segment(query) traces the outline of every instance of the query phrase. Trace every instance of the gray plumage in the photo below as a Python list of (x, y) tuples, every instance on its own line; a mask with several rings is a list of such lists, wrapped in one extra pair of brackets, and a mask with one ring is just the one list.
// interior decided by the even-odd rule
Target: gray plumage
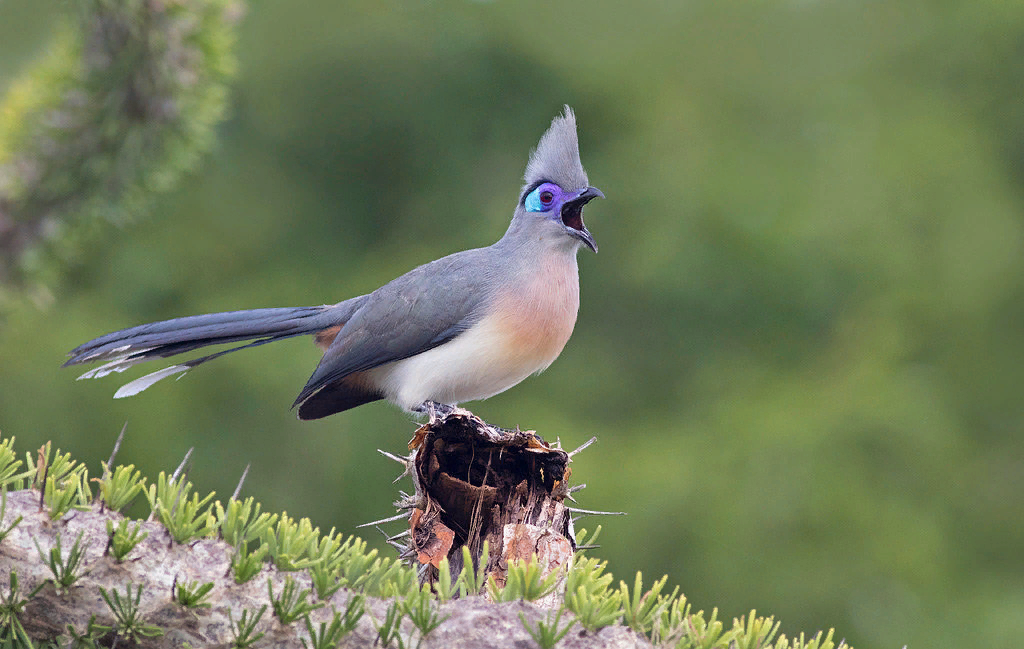
[[(596, 245), (582, 222), (582, 206), (602, 193), (590, 187), (579, 157), (575, 118), (568, 106), (562, 116), (556, 117), (530, 157), (524, 177), (526, 181), (510, 225), (504, 236), (492, 246), (456, 253), (423, 265), (368, 294), (328, 306), (260, 309), (193, 316), (143, 325), (103, 336), (71, 350), (65, 366), (97, 361), (107, 362), (80, 378), (94, 378), (121, 371), (146, 360), (172, 356), (214, 344), (252, 342), (175, 365), (129, 382), (114, 397), (132, 396), (164, 378), (178, 374), (227, 353), (289, 337), (313, 334), (326, 346), (324, 357), (294, 402), (301, 419), (316, 419), (384, 397), (409, 410), (426, 401), (453, 402), (490, 397), (545, 367), (557, 356), (572, 330), (578, 307), (576, 252), (582, 243), (596, 250)], [(548, 203), (538, 208), (540, 198), (528, 194), (543, 191)]]
[[(399, 277), (366, 296), (364, 305), (348, 319), (293, 404), (299, 406), (301, 418), (319, 418), (335, 411), (320, 413), (321, 403), (310, 398), (326, 387), (351, 374), (412, 356), (448, 342), (470, 327), (479, 317), (479, 307), (488, 300), (490, 273), (474, 272), (494, 265), (488, 258), (489, 248), (459, 252), (423, 265)], [(363, 403), (381, 398), (379, 394), (353, 386), (337, 386), (333, 399)], [(444, 276), (444, 282), (435, 281)]]
[(553, 182), (564, 189), (583, 188), (589, 186), (589, 180), (580, 160), (575, 115), (569, 107), (565, 106), (563, 115), (554, 119), (550, 127), (541, 138), (536, 148), (531, 154), (524, 176), (525, 183), (524, 190), (536, 183), (546, 180)]

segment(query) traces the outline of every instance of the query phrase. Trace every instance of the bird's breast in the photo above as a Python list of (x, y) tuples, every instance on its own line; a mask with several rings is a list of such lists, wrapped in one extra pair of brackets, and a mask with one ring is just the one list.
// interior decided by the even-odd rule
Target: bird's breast
[(544, 266), (507, 280), (506, 285), (496, 291), (484, 315), (472, 326), (449, 342), (412, 357), (369, 370), (366, 377), (389, 399), (408, 410), (427, 400), (449, 403), (456, 403), (486, 398), (507, 390), (529, 376), (546, 368), (557, 358), (573, 331), (579, 305), (579, 292), (577, 268), (573, 257), (570, 264)]
[(555, 360), (564, 347), (573, 331), (579, 307), (579, 289), (576, 263), (560, 266), (549, 264), (532, 273), (520, 283), (495, 296), (492, 313), (488, 317), (492, 322), (508, 362), (513, 364), (531, 368), (528, 374), (543, 370)]

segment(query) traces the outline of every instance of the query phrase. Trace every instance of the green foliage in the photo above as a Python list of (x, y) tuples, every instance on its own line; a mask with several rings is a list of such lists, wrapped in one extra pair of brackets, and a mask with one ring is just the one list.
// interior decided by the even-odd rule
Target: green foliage
[[(83, 240), (91, 238), (102, 221), (121, 225), (144, 211), (155, 194), (167, 190), (211, 146), (213, 126), (222, 118), (226, 105), (225, 82), (234, 66), (231, 51), (234, 38), (229, 0), (187, 0), (171, 10), (141, 2), (119, 3), (79, 0), (66, 13), (66, 20), (54, 36), (45, 56), (11, 87), (0, 106), (0, 165), (9, 165), (10, 172), (0, 194), (17, 245), (5, 246), (0, 265), (0, 279), (21, 288), (52, 281), (56, 271), (54, 261), (74, 258)], [(40, 224), (50, 222), (62, 225), (50, 233)]]
[(325, 622), (320, 622), (319, 631), (314, 627), (309, 617), (305, 616), (304, 620), (309, 638), (309, 642), (304, 638), (299, 639), (305, 649), (335, 649), (345, 634), (341, 614), (335, 611), (329, 625)]
[(70, 549), (66, 559), (62, 556), (61, 535), (58, 531), (55, 536), (54, 546), (50, 548), (49, 553), (44, 553), (39, 545), (38, 541), (34, 541), (41, 560), (50, 570), (54, 583), (58, 590), (65, 589), (74, 584), (81, 576), (78, 571), (87, 546), (82, 545), (83, 532), (79, 532), (78, 536)]
[(6, 514), (7, 500), (7, 490), (6, 486), (4, 486), (0, 488), (0, 542), (1, 544), (14, 528), (23, 520), (23, 516), (19, 516), (4, 528), (4, 519)]
[[(600, 536), (602, 529), (602, 525), (597, 525), (592, 534), (585, 528), (581, 528), (575, 535), (575, 539), (577, 547), (586, 546), (592, 546), (596, 545), (597, 540)], [(582, 549), (580, 552), (584, 552)]]
[(243, 542), (250, 542), (260, 539), (278, 520), (278, 514), (261, 513), (261, 505), (255, 502), (254, 498), (250, 497), (242, 501), (235, 499), (229, 500), (226, 510), (218, 500), (215, 507), (219, 530), (223, 539), (233, 547), (237, 547)]
[[(789, 642), (782, 634), (776, 644), (774, 649), (835, 649), (836, 645), (833, 639), (834, 635), (834, 629), (830, 629), (827, 634), (820, 631), (814, 635), (807, 639), (803, 633)], [(850, 649), (849, 645), (841, 641), (838, 649)]]
[(405, 649), (405, 642), (401, 635), (401, 622), (405, 614), (400, 601), (393, 601), (387, 608), (384, 619), (379, 625), (376, 620), (371, 619), (378, 633), (378, 641), (382, 647), (390, 647), (393, 641), (398, 649)]
[(635, 578), (633, 591), (631, 598), (629, 588), (625, 582), (620, 581), (620, 589), (623, 608), (623, 621), (631, 628), (643, 634), (650, 633), (659, 617), (663, 607), (673, 598), (661, 598), (660, 593), (667, 581), (667, 575), (655, 582), (651, 589), (646, 592), (642, 592), (642, 574), (638, 572)]
[(46, 478), (44, 497), (44, 504), (49, 511), (50, 518), (55, 521), (60, 519), (73, 509), (80, 511), (88, 511), (91, 495), (88, 485), (88, 473), (83, 465), (59, 481), (53, 477)]
[[(780, 625), (771, 618), (756, 617), (756, 611), (751, 611), (748, 616), (733, 620), (733, 627), (726, 632), (721, 621), (717, 620), (717, 609), (708, 620), (704, 619), (702, 611), (685, 617), (673, 634), (663, 636), (659, 646), (672, 646), (678, 649), (837, 649), (833, 639), (834, 631), (830, 629), (827, 634), (820, 632), (808, 639), (802, 634), (791, 641), (782, 635), (772, 642)], [(852, 649), (845, 642), (841, 642), (838, 649)]]
[[(70, 453), (62, 454), (59, 448), (51, 459), (51, 443), (47, 442), (38, 452), (38, 459), (32, 485), (43, 490), (43, 502), (49, 513), (50, 519), (55, 521), (60, 519), (72, 509), (83, 511), (88, 510), (93, 496), (88, 484), (88, 468), (71, 459)], [(30, 456), (26, 455), (27, 464), (31, 465)]]
[[(0, 440), (0, 490), (19, 490), (23, 488), (26, 480), (31, 478), (35, 472), (34, 467), (18, 474), (18, 468), (22, 465), (22, 461), (16, 459), (16, 454), (13, 449), (15, 437)], [(26, 466), (33, 467), (31, 461)]]
[(494, 602), (504, 602), (520, 600), (533, 601), (542, 597), (552, 592), (558, 584), (561, 575), (560, 571), (553, 571), (545, 577), (542, 576), (542, 570), (535, 554), (530, 560), (509, 560), (505, 587), (499, 588), (493, 576), (489, 577), (487, 584), (489, 595)]
[(265, 544), (258, 547), (251, 552), (248, 551), (248, 543), (243, 540), (236, 550), (232, 558), (231, 568), (234, 579), (237, 584), (241, 584), (245, 583), (260, 573), (264, 559), (268, 553), (269, 549)]
[(349, 536), (343, 543), (342, 535), (333, 528), (328, 533), (315, 542), (309, 554), (315, 562), (310, 569), (310, 574), (318, 597), (322, 600), (328, 599), (331, 595), (348, 582), (341, 576), (342, 566), (352, 560), (354, 554), (361, 552), (360, 548), (361, 544), (359, 538)]
[[(80, 633), (71, 625), (67, 625), (67, 630), (69, 638), (69, 642), (67, 646), (71, 649), (99, 649), (100, 645), (99, 640), (114, 628), (102, 625), (96, 623), (97, 615), (92, 615), (84, 631)], [(58, 643), (58, 646), (64, 647), (65, 645)]]
[(0, 627), (0, 648), (5, 649), (35, 649), (35, 647), (21, 623), (15, 620), (14, 625), (9, 627), (5, 626)]
[(156, 483), (150, 485), (146, 492), (152, 513), (162, 522), (176, 542), (185, 543), (191, 539), (209, 536), (216, 528), (216, 518), (212, 515), (213, 506), (209, 504), (214, 495), (213, 491), (200, 501), (198, 494), (191, 494), (192, 483), (183, 478), (173, 480), (166, 476), (165, 472), (160, 472)]
[(308, 616), (308, 613), (323, 607), (324, 603), (316, 603), (308, 602), (307, 598), (311, 595), (312, 589), (299, 590), (297, 585), (292, 575), (287, 575), (279, 598), (274, 596), (272, 579), (267, 580), (268, 597), (271, 602), (274, 614), (279, 620), (282, 625), (287, 625), (301, 618)]
[(305, 649), (332, 649), (338, 646), (339, 642), (349, 633), (354, 630), (365, 611), (365, 598), (361, 595), (353, 595), (349, 598), (344, 615), (334, 611), (330, 624), (320, 623), (319, 632), (315, 629), (308, 615), (304, 619), (310, 639), (308, 645), (305, 638), (300, 639)]
[(178, 582), (176, 579), (173, 586), (175, 601), (180, 605), (187, 608), (210, 608), (211, 604), (205, 600), (214, 587), (214, 582), (208, 582), (201, 584), (197, 581), (191, 581), (187, 583)]
[(770, 646), (773, 639), (777, 633), (780, 625), (773, 617), (761, 618), (756, 617), (756, 611), (752, 610), (745, 619), (734, 620), (734, 627), (738, 628), (737, 638), (734, 642), (735, 649), (759, 649), (766, 646)]
[(337, 560), (341, 557), (346, 554), (348, 541), (342, 542), (343, 535), (339, 533), (332, 527), (330, 531), (326, 534), (314, 539), (309, 552), (310, 558), (319, 563), (331, 563)]
[(16, 572), (12, 570), (9, 575), (9, 590), (6, 595), (0, 592), (0, 640), (11, 642), (22, 642), (27, 647), (32, 647), (31, 641), (19, 619), (19, 615), (23, 612), (25, 606), (41, 589), (45, 583), (39, 585), (25, 597), (21, 597), (19, 590), (19, 580)]
[(463, 546), (463, 568), (458, 580), (460, 596), (475, 595), (481, 593), (487, 582), (487, 568), (489, 560), (489, 542), (485, 540), (482, 545), (480, 558), (475, 567), (468, 547)]
[(322, 538), (318, 538), (318, 529), (310, 529), (307, 519), (304, 525), (287, 525), (285, 530), (279, 523), (279, 537), (284, 540), (277, 547), (293, 546), (295, 554), (285, 556), (287, 566), (308, 566), (318, 598), (325, 599), (342, 587), (358, 590), (374, 596), (391, 596), (408, 592), (415, 580), (415, 571), (390, 558), (379, 558), (377, 549), (367, 550), (367, 543), (357, 537), (349, 537), (342, 543), (333, 530)]
[(612, 580), (612, 574), (602, 574), (607, 566), (607, 561), (601, 562), (593, 558), (584, 558), (578, 553), (573, 564), (567, 572), (566, 579), (566, 589), (564, 598), (565, 606), (576, 615), (577, 619), (583, 627), (590, 631), (595, 631), (605, 626), (615, 624), (622, 617), (622, 590), (609, 591)]
[(32, 488), (40, 489), (44, 486), (46, 477), (51, 477), (57, 480), (62, 480), (69, 475), (75, 469), (77, 462), (71, 458), (71, 453), (62, 454), (59, 448), (54, 456), (52, 450), (52, 443), (48, 440), (37, 452), (37, 460), (33, 462), (31, 454), (26, 451), (26, 466), (34, 466), (35, 470), (32, 477)]
[(357, 537), (350, 537), (335, 555), (336, 559), (324, 563), (328, 566), (336, 566), (336, 584), (353, 589), (359, 589), (366, 583), (368, 576), (377, 556), (377, 549), (367, 550), (367, 542)]
[[(282, 591), (276, 596), (269, 578), (267, 589), (273, 612), (283, 626), (303, 618), (309, 638), (302, 640), (304, 647), (336, 646), (357, 624), (366, 612), (365, 597), (372, 596), (392, 599), (383, 621), (372, 620), (383, 646), (417, 646), (445, 620), (438, 607), (456, 596), (474, 596), (486, 585), (495, 602), (536, 599), (553, 592), (563, 578), (560, 570), (543, 578), (536, 562), (511, 561), (505, 588), (488, 577), (489, 544), (483, 543), (481, 558), (474, 564), (468, 548), (463, 547), (463, 568), (453, 583), (447, 557), (442, 561), (435, 589), (419, 585), (415, 569), (391, 558), (382, 558), (359, 537), (344, 538), (333, 529), (324, 536), (305, 519), (297, 522), (288, 517), (260, 513), (260, 505), (249, 499), (243, 502), (232, 500), (226, 509), (216, 502), (216, 516), (206, 509), (207, 522), (222, 529), (226, 540), (237, 544), (231, 568), (239, 584), (259, 574), (272, 542), (287, 562), (307, 564), (313, 588), (299, 589), (296, 577), (286, 575)], [(836, 649), (832, 632), (791, 639), (777, 635), (779, 624), (772, 618), (759, 618), (754, 610), (727, 629), (714, 609), (708, 619), (702, 611), (692, 614), (689, 602), (677, 590), (662, 596), (667, 578), (660, 579), (645, 593), (641, 575), (637, 573), (632, 589), (621, 581), (619, 589), (611, 589), (612, 576), (606, 572), (607, 562), (589, 558), (579, 550), (564, 573), (565, 601), (555, 616), (533, 626), (520, 619), (539, 646), (554, 646), (577, 621), (590, 633), (621, 619), (658, 646), (679, 649)], [(143, 588), (128, 586), (124, 597), (118, 592), (100, 592), (116, 618), (115, 633), (130, 641), (161, 634), (162, 630), (143, 621), (138, 608)], [(78, 580), (85, 550), (80, 533), (65, 558), (59, 533), (49, 553), (36, 546), (42, 561), (48, 565), (57, 588), (68, 588)], [(18, 615), (43, 584), (26, 597), (20, 596), (17, 575), (12, 572), (10, 594), (0, 597), (0, 624), (10, 631), (0, 641), (20, 642)], [(106, 521), (110, 552), (120, 561), (146, 536), (141, 522), (123, 519), (116, 525)], [(172, 600), (187, 608), (208, 608), (213, 582), (174, 582)], [(148, 491), (151, 501), (175, 517), (175, 494), (187, 497), (191, 484), (171, 481), (162, 474)], [(248, 647), (265, 635), (255, 630), (268, 606), (256, 612), (245, 610), (239, 620), (230, 617), (234, 647)], [(344, 614), (332, 610), (332, 620), (314, 627), (308, 614), (326, 604), (311, 601), (313, 590), (324, 600), (344, 587), (351, 589)], [(51, 463), (47, 446), (40, 452), (38, 467), (65, 477), (84, 470), (66, 454), (58, 453)], [(82, 634), (69, 627), (72, 646), (91, 647), (110, 629), (93, 623)], [(248, 543), (258, 538), (273, 539), (249, 553)], [(208, 502), (193, 496), (190, 517)], [(143, 481), (131, 468), (120, 474), (139, 484)], [(600, 526), (591, 538), (581, 529), (577, 541), (595, 542)], [(568, 625), (560, 626), (565, 609), (576, 615)], [(406, 636), (401, 634), (401, 622), (407, 618), (413, 630)], [(0, 521), (5, 509), (6, 493), (0, 490)]]
[(139, 544), (148, 537), (149, 533), (141, 531), (142, 527), (142, 521), (134, 521), (134, 526), (129, 530), (130, 520), (123, 519), (115, 526), (111, 520), (106, 520), (106, 529), (108, 537), (108, 545), (107, 550), (114, 555), (115, 559), (119, 562)]
[(251, 646), (266, 634), (262, 632), (255, 632), (256, 627), (268, 607), (264, 604), (254, 615), (250, 615), (251, 611), (248, 608), (243, 610), (239, 620), (235, 621), (230, 610), (228, 612), (229, 620), (231, 624), (233, 639), (233, 646), (237, 649), (245, 649)]
[(352, 594), (348, 600), (342, 622), (341, 628), (344, 634), (353, 631), (364, 614), (366, 607), (366, 601), (365, 596), (358, 594)]
[(422, 643), (424, 638), (446, 620), (447, 616), (443, 618), (439, 616), (436, 599), (434, 598), (428, 585), (424, 584), (422, 589), (413, 589), (401, 602), (402, 612), (412, 623), (419, 633), (419, 639), (417, 643), (417, 647)]
[[(266, 534), (271, 533), (271, 529), (278, 520), (278, 514), (261, 513), (261, 505), (251, 497), (242, 501), (230, 499), (226, 510), (218, 500), (215, 505), (218, 528), (224, 540), (236, 549), (232, 559), (232, 572), (236, 583), (243, 584), (261, 572), (263, 562), (272, 548), (266, 544), (260, 544), (260, 540)], [(256, 544), (253, 551), (249, 552), (250, 543)]]
[(356, 578), (355, 586), (368, 595), (378, 597), (396, 597), (403, 596), (419, 588), (416, 570), (412, 567), (399, 560), (390, 558), (377, 558), (373, 563), (365, 577)]
[(289, 517), (283, 511), (275, 527), (267, 526), (262, 535), (262, 542), (268, 549), (271, 560), (280, 571), (295, 571), (311, 567), (321, 560), (314, 556), (320, 528), (315, 528), (307, 517), (297, 522)]
[(143, 638), (150, 638), (162, 636), (164, 632), (159, 626), (146, 624), (142, 619), (138, 608), (143, 588), (140, 584), (132, 596), (132, 584), (127, 584), (124, 598), (115, 590), (109, 592), (100, 586), (100, 594), (115, 617), (114, 631), (118, 638), (122, 638), (133, 644)]
[(531, 625), (523, 614), (519, 614), (522, 625), (527, 632), (542, 649), (552, 649), (569, 631), (578, 620), (572, 619), (564, 627), (559, 627), (564, 610), (560, 608), (551, 619), (550, 613), (547, 620), (539, 620), (536, 627)]
[(685, 620), (684, 625), (679, 631), (673, 630), (667, 637), (678, 634), (681, 630), (683, 636), (677, 646), (683, 649), (724, 649), (729, 646), (737, 634), (736, 628), (725, 633), (723, 623), (717, 619), (717, 608), (712, 611), (711, 617), (705, 622), (702, 612)]
[[(415, 646), (419, 647), (427, 635), (448, 619), (439, 617), (436, 601), (427, 585), (421, 588), (410, 584), (403, 597), (397, 594), (387, 608), (384, 619), (379, 622), (371, 617), (372, 622), (378, 633), (378, 641), (382, 647), (394, 646), (401, 649), (411, 645), (413, 638), (418, 634)], [(403, 637), (401, 631), (401, 622), (408, 616), (415, 630), (407, 637)]]
[(310, 568), (310, 574), (314, 588), (318, 598), (322, 600), (328, 599), (335, 593), (345, 585), (341, 572), (340, 564), (333, 564), (326, 561), (321, 561)]
[[(680, 642), (682, 638), (690, 628), (690, 605), (685, 595), (681, 595), (676, 599), (668, 603), (668, 605), (662, 608), (661, 615), (652, 630), (651, 637), (655, 644), (674, 646)], [(713, 611), (712, 617), (717, 616), (717, 611)], [(621, 590), (616, 592), (621, 594)]]
[(407, 594), (418, 586), (415, 570), (392, 558), (380, 558), (376, 549), (367, 550), (367, 542), (359, 538), (350, 536), (341, 543), (341, 535), (332, 530), (318, 540), (315, 534), (308, 539), (309, 548), (303, 561), (308, 565), (314, 588), (319, 599), (326, 599), (343, 587), (360, 591), (372, 596), (385, 597)]
[(145, 478), (141, 477), (141, 471), (136, 471), (134, 465), (118, 466), (112, 473), (107, 465), (103, 461), (103, 476), (100, 481), (99, 492), (100, 497), (109, 509), (118, 512), (132, 503), (137, 496), (145, 487)]
[[(439, 562), (438, 569), (438, 581), (433, 585), (434, 592), (439, 602), (443, 604), (451, 600), (458, 591), (461, 584), (462, 572), (453, 584), (451, 580), (450, 562), (446, 556)], [(464, 545), (463, 549), (469, 550)]]
[[(783, 635), (774, 640), (780, 625), (773, 617), (758, 617), (755, 611), (733, 621), (732, 627), (727, 629), (714, 609), (707, 619), (703, 610), (693, 614), (686, 597), (678, 594), (678, 587), (667, 597), (660, 594), (666, 582), (664, 578), (657, 581), (649, 591), (643, 593), (642, 576), (637, 574), (632, 591), (621, 581), (619, 590), (609, 592), (610, 575), (600, 575), (605, 565), (592, 560), (580, 561), (577, 555), (577, 560), (568, 572), (565, 608), (578, 614), (576, 619), (591, 633), (624, 617), (633, 629), (647, 636), (655, 646), (678, 649), (823, 649), (835, 649), (832, 629), (826, 634), (819, 633), (809, 639), (802, 636), (791, 641)], [(557, 620), (546, 628), (544, 637), (537, 637), (542, 629), (528, 630), (541, 647), (556, 641)], [(568, 589), (574, 587), (578, 595), (574, 598)], [(844, 641), (838, 649), (851, 649)]]
[(367, 550), (367, 543), (356, 537), (347, 551), (344, 555), (344, 559), (339, 565), (339, 579), (347, 587), (354, 589), (360, 589), (366, 582), (372, 566), (380, 566), (377, 557), (378, 551), (374, 549)]

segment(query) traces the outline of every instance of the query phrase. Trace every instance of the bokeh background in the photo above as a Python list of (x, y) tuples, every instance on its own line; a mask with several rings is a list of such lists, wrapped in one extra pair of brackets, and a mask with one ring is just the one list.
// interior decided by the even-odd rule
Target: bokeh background
[[(786, 634), (832, 627), (856, 647), (1020, 647), (1024, 630), (1024, 3), (976, 2), (406, 2), (252, 2), (238, 32), (239, 67), (215, 151), (143, 220), (121, 230), (111, 227), (54, 289), (53, 305), (15, 309), (0, 329), (0, 431), (25, 452), (48, 439), (98, 469), (125, 420), (129, 430), (119, 458), (152, 474), (173, 468), (193, 445), (192, 481), (226, 498), (247, 463), (254, 465), (245, 489), (269, 507), (344, 530), (391, 513), (396, 467), (375, 450), (401, 451), (416, 424), (383, 402), (317, 422), (298, 422), (288, 407), (319, 357), (309, 340), (288, 341), (222, 359), (132, 399), (112, 401), (119, 377), (81, 383), (59, 365), (68, 349), (96, 335), (143, 322), (208, 311), (327, 303), (365, 292), (422, 262), (498, 239), (511, 215), (529, 150), (564, 103), (577, 109), (583, 162), (607, 198), (586, 208), (601, 254), (580, 253), (582, 304), (575, 334), (559, 360), (545, 373), (491, 400), (468, 405), (490, 422), (534, 428), (572, 448), (596, 434), (600, 442), (576, 458), (573, 478), (588, 483), (581, 506), (630, 513), (604, 522), (600, 551), (617, 577), (670, 575), (696, 606), (734, 617), (753, 609), (781, 617)], [(4, 87), (48, 48), (59, 3), (8, 0), (0, 5), (0, 82)]]

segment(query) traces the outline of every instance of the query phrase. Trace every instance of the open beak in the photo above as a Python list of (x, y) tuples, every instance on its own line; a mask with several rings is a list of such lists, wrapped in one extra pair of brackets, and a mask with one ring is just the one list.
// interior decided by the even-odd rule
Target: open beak
[(561, 209), (561, 219), (563, 224), (573, 236), (577, 237), (592, 250), (596, 253), (598, 249), (593, 237), (586, 227), (583, 221), (583, 206), (595, 198), (605, 198), (604, 194), (598, 189), (594, 187), (587, 187), (574, 198), (564, 203)]

